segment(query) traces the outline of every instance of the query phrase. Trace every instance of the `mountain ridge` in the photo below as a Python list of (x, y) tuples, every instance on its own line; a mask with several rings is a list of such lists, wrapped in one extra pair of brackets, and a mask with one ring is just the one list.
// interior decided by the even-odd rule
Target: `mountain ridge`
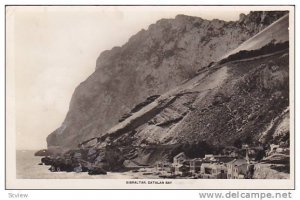
[[(118, 119), (136, 105), (148, 96), (162, 94), (171, 89), (180, 85), (183, 81), (191, 78), (195, 76), (197, 71), (205, 67), (246, 40), (254, 35), (276, 19), (287, 13), (285, 12), (269, 12), (253, 12), (236, 22), (226, 22), (218, 20), (214, 20), (210, 21), (191, 17), (180, 16), (172, 20), (161, 20), (157, 24), (149, 26), (148, 30), (141, 31), (137, 34), (129, 39), (127, 43), (120, 47), (113, 48), (112, 50), (103, 52), (97, 60), (96, 69), (94, 73), (85, 81), (76, 88), (71, 101), (69, 111), (61, 127), (52, 133), (47, 138), (48, 147), (58, 146), (68, 148), (73, 148), (90, 138), (101, 135), (106, 132), (109, 128), (118, 123)], [(207, 55), (207, 52), (212, 54)]]

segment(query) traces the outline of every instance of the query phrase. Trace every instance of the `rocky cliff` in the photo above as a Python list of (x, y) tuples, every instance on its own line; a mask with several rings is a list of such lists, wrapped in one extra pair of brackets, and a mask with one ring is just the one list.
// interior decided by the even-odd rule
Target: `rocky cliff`
[[(76, 147), (80, 143), (96, 136), (104, 141), (111, 140), (115, 142), (131, 142), (135, 145), (164, 144), (199, 141), (204, 139), (214, 143), (224, 144), (232, 141), (238, 137), (246, 138), (249, 134), (255, 134), (255, 138), (265, 128), (264, 124), (269, 122), (288, 106), (288, 52), (281, 53), (267, 57), (223, 64), (217, 67), (213, 64), (209, 64), (220, 59), (250, 38), (287, 13), (285, 12), (252, 12), (247, 15), (241, 15), (240, 20), (233, 22), (227, 22), (219, 20), (210, 21), (195, 17), (179, 15), (174, 19), (163, 19), (134, 35), (125, 45), (103, 52), (97, 60), (95, 72), (77, 87), (72, 97), (69, 110), (65, 119), (61, 126), (47, 137), (48, 147), (58, 146), (68, 148)], [(141, 108), (133, 109), (137, 104), (141, 104)], [(155, 99), (147, 98), (154, 95)], [(207, 66), (213, 67), (208, 70)]]
[[(83, 143), (83, 148), (94, 148), (99, 149), (111, 146), (121, 149), (121, 155), (128, 159), (144, 165), (153, 164), (160, 160), (168, 160), (177, 152), (183, 151), (192, 157), (201, 155), (205, 152), (211, 152), (231, 146), (246, 143), (252, 146), (269, 146), (273, 144), (289, 147), (289, 59), (288, 14), (271, 25), (268, 30), (255, 36), (238, 47), (243, 49), (203, 69), (194, 77), (150, 101), (146, 99), (145, 103), (140, 103), (139, 109), (132, 109), (121, 121), (106, 132), (101, 134), (91, 142)], [(273, 32), (276, 37), (268, 36)], [(279, 33), (274, 33), (279, 29), (283, 30)], [(257, 45), (256, 40), (263, 41)]]

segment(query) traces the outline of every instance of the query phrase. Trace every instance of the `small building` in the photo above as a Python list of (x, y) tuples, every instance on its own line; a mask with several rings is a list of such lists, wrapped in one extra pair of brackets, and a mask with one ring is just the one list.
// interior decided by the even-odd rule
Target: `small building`
[(228, 155), (214, 155), (214, 158), (217, 162), (222, 163), (227, 163), (237, 158), (236, 156)]
[(167, 162), (158, 162), (156, 165), (156, 172), (159, 174), (165, 175), (166, 174), (170, 174), (171, 172), (171, 163)]
[(227, 177), (227, 167), (225, 163), (229, 162), (237, 158), (231, 155), (220, 155), (206, 154), (202, 161), (200, 173), (201, 173), (201, 177), (205, 179), (226, 179)]
[(184, 162), (180, 165), (178, 165), (177, 170), (175, 167), (175, 175), (186, 176), (192, 175), (190, 173), (190, 167), (189, 163), (190, 164), (188, 160)]
[(237, 158), (237, 157), (229, 155), (220, 155), (206, 154), (204, 158), (203, 157), (203, 162), (209, 163), (212, 162), (226, 163), (233, 160)]
[(179, 155), (174, 156), (173, 160), (173, 164), (172, 165), (174, 168), (174, 174), (177, 175), (183, 175), (187, 170), (186, 162), (185, 164), (184, 164), (188, 159), (188, 157), (184, 154), (186, 153), (182, 152), (178, 154)]
[(197, 158), (189, 160), (190, 169), (190, 173), (192, 174), (196, 174), (200, 173), (201, 169), (201, 167), (203, 160), (201, 158)]
[(204, 160), (215, 160), (214, 155), (212, 154), (205, 154)]
[(248, 168), (248, 160), (244, 159), (235, 159), (231, 161), (227, 163), (226, 162), (227, 168), (227, 178), (230, 179), (238, 179), (245, 178), (247, 174)]
[(211, 163), (202, 163), (201, 168), (201, 178), (206, 179), (226, 179), (227, 177), (227, 169), (226, 165), (222, 163), (213, 162)]
[(187, 157), (184, 152), (179, 153), (178, 155), (174, 156), (173, 161), (173, 165), (180, 164), (181, 164), (188, 159), (187, 158)]

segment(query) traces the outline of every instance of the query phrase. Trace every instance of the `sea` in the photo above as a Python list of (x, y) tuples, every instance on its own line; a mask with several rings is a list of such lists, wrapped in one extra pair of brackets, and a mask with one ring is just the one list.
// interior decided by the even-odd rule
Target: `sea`
[[(151, 179), (159, 177), (148, 173), (154, 169), (145, 168), (140, 170), (140, 172), (133, 172), (131, 171), (119, 173), (120, 172), (109, 172), (105, 175), (90, 175), (86, 172), (82, 172), (78, 173), (74, 172), (53, 172), (49, 171), (50, 166), (43, 165), (39, 165), (42, 157), (34, 156), (35, 151), (31, 150), (16, 150), (16, 175), (17, 179), (146, 179)], [(147, 172), (147, 175), (143, 174)]]

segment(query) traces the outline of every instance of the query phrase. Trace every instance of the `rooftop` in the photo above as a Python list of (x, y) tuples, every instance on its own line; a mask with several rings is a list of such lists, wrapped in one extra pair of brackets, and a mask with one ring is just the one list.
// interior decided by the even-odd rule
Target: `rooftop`
[(245, 159), (235, 159), (229, 162), (228, 163), (228, 164), (232, 164), (236, 166), (240, 166), (246, 164), (247, 164), (247, 160)]

